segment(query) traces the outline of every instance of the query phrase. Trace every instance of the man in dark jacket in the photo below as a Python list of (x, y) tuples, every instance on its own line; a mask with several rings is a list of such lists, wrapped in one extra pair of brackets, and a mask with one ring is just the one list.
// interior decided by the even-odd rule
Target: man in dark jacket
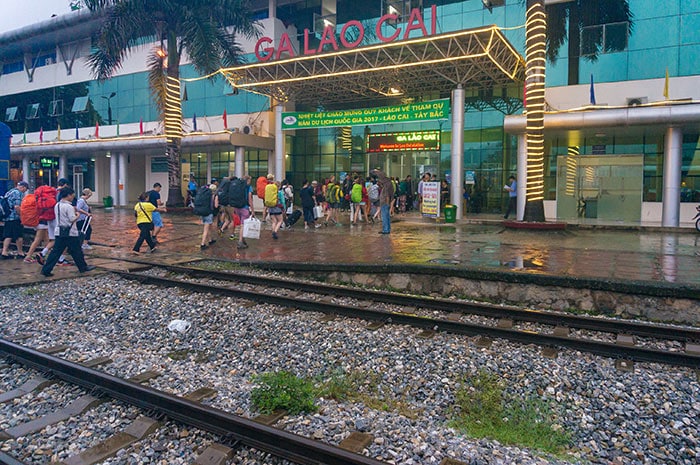
[(391, 227), (390, 210), (390, 206), (394, 196), (394, 189), (391, 180), (387, 177), (385, 173), (378, 169), (374, 169), (371, 173), (377, 176), (380, 189), (379, 201), (382, 224), (382, 230), (378, 234), (390, 234)]

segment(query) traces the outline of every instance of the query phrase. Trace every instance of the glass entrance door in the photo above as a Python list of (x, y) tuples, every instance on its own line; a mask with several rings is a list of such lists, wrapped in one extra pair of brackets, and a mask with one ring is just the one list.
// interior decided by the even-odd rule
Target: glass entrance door
[(557, 219), (584, 221), (588, 218), (608, 221), (619, 221), (627, 223), (638, 223), (641, 218), (643, 176), (643, 155), (590, 156), (571, 155), (557, 157)]
[(418, 152), (398, 152), (372, 153), (368, 154), (368, 171), (376, 167), (382, 168), (389, 177), (396, 177), (403, 179), (410, 174), (414, 180), (419, 179), (422, 174), (427, 172), (440, 178), (439, 167), (439, 152), (420, 151)]

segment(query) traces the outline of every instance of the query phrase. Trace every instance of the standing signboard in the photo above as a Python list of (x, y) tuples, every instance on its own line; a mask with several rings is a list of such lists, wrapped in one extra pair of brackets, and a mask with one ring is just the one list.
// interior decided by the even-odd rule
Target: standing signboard
[(440, 182), (424, 182), (422, 186), (422, 201), (421, 212), (423, 216), (427, 217), (438, 218), (440, 215)]

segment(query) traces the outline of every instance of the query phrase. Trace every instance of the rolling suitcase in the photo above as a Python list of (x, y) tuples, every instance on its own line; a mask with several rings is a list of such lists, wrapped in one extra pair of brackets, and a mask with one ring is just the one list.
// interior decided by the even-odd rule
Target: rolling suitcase
[(286, 227), (290, 227), (294, 225), (300, 218), (302, 216), (302, 212), (299, 210), (294, 210), (292, 214), (288, 215), (285, 221), (285, 225)]

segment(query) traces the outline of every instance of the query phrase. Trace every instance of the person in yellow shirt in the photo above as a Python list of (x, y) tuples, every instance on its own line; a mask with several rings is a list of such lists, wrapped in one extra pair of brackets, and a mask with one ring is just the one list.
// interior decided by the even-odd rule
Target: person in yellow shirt
[(148, 194), (145, 192), (139, 196), (139, 200), (134, 207), (137, 226), (140, 230), (140, 234), (134, 246), (133, 251), (134, 254), (141, 254), (140, 249), (144, 241), (146, 241), (149, 247), (149, 252), (154, 252), (156, 248), (156, 245), (151, 235), (151, 231), (154, 229), (153, 218), (153, 211), (165, 212), (166, 211), (165, 207), (157, 207), (148, 201)]

